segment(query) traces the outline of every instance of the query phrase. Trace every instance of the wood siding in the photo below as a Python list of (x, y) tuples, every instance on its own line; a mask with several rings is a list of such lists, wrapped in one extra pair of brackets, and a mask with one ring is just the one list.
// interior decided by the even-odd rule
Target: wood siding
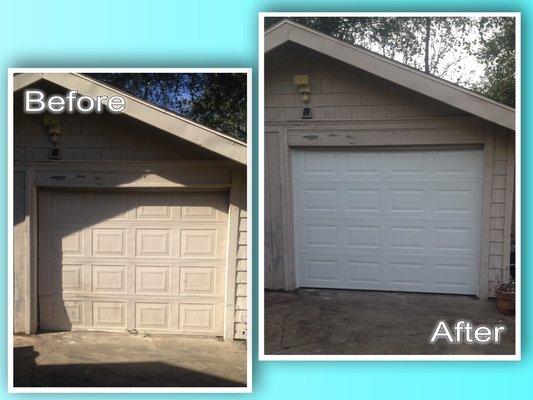
[(15, 96), (14, 127), (14, 159), (15, 163), (14, 192), (14, 333), (30, 333), (36, 330), (36, 301), (31, 300), (35, 295), (34, 279), (36, 260), (34, 249), (37, 236), (29, 223), (37, 217), (37, 205), (34, 197), (38, 186), (101, 188), (117, 187), (142, 188), (146, 187), (217, 189), (225, 188), (232, 191), (232, 171), (239, 171), (241, 178), (239, 193), (238, 222), (235, 238), (229, 238), (228, 247), (235, 247), (236, 258), (234, 267), (232, 301), (235, 307), (231, 312), (232, 334), (227, 336), (242, 339), (246, 339), (247, 309), (246, 281), (247, 265), (246, 244), (247, 240), (246, 217), (246, 167), (129, 117), (110, 115), (59, 115), (61, 127), (59, 145), (62, 151), (61, 161), (52, 161), (48, 159), (51, 143), (45, 127), (42, 115), (27, 116), (19, 109), (18, 92)]
[[(495, 284), (508, 280), (508, 268), (512, 231), (514, 180), (514, 132), (483, 120), (325, 56), (295, 44), (286, 44), (265, 55), (265, 285), (267, 289), (295, 290), (294, 263), (290, 150), (299, 147), (393, 147), (397, 146), (422, 148), (474, 146), (484, 148), (484, 185), (480, 282), (480, 297), (493, 296)], [(311, 89), (309, 105), (313, 108), (313, 119), (301, 120), (300, 114), (303, 103), (297, 88), (292, 83), (295, 74), (309, 74)]]
[(439, 117), (465, 114), (464, 112), (430, 99), (397, 85), (387, 82), (368, 73), (309, 50), (303, 47), (291, 44), (282, 46), (265, 56), (265, 119), (268, 123), (282, 121), (301, 121), (302, 97), (293, 83), (293, 74), (309, 74), (311, 90), (309, 105), (313, 111), (313, 120), (335, 121), (376, 120), (403, 118)]

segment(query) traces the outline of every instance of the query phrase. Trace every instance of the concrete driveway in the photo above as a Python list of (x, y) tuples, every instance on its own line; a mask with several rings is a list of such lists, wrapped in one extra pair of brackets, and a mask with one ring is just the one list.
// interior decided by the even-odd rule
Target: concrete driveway
[(225, 342), (215, 339), (182, 337), (166, 335), (153, 336), (135, 335), (127, 333), (73, 332), (48, 333), (26, 336), (14, 336), (14, 385), (25, 387), (223, 387), (246, 386), (246, 346), (243, 341)]
[[(265, 354), (272, 354), (348, 355), (363, 354), (430, 354), (514, 354), (515, 316), (504, 316), (497, 311), (495, 300), (482, 300), (469, 296), (342, 290), (312, 289), (301, 289), (293, 293), (277, 292), (265, 292)], [(449, 344), (442, 339), (431, 345), (429, 339), (438, 320), (446, 320), (450, 326), (460, 319), (469, 320), (476, 326), (482, 324), (493, 326), (498, 324), (507, 326), (500, 344)]]

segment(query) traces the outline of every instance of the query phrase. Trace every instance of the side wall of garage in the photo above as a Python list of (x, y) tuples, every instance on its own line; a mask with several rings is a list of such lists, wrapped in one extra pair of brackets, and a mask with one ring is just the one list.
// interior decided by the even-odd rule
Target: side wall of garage
[(236, 210), (230, 214), (230, 223), (235, 220), (234, 238), (229, 239), (229, 250), (234, 249), (235, 258), (228, 258), (228, 270), (232, 272), (232, 282), (227, 283), (227, 314), (226, 323), (230, 322), (232, 327), (226, 327), (226, 337), (246, 339), (246, 275), (247, 267), (246, 244), (246, 168), (225, 159), (221, 156), (128, 117), (108, 115), (88, 116), (64, 115), (60, 116), (61, 131), (59, 141), (63, 159), (56, 161), (49, 160), (48, 155), (51, 143), (43, 122), (43, 116), (30, 116), (23, 114), (17, 105), (18, 92), (15, 96), (14, 125), (14, 283), (13, 329), (15, 333), (35, 331), (36, 311), (34, 302), (36, 281), (31, 271), (35, 258), (37, 246), (36, 228), (34, 224), (37, 206), (36, 185), (66, 187), (106, 188), (117, 187), (141, 189), (152, 187), (188, 188), (228, 188), (230, 205)]
[[(496, 283), (510, 279), (508, 268), (513, 225), (514, 161), (514, 132), (469, 115), (462, 111), (421, 95), (318, 53), (294, 44), (285, 44), (265, 55), (265, 285), (267, 289), (295, 289), (291, 171), (290, 155), (291, 149), (309, 147), (359, 147), (408, 146), (417, 148), (460, 147), (474, 146), (484, 149), (484, 163), (479, 296), (493, 296)], [(311, 90), (309, 104), (312, 108), (313, 116), (311, 120), (301, 120), (302, 96), (292, 82), (295, 74), (309, 74)]]

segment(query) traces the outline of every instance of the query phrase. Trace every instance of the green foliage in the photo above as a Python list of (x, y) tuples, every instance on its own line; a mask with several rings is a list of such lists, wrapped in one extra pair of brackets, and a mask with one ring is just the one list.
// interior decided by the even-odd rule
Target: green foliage
[(515, 106), (515, 62), (516, 58), (515, 49), (515, 22), (514, 18), (482, 18), (480, 22), (480, 27), (481, 49), (476, 56), (485, 66), (484, 76), (480, 82), (475, 85), (474, 89), (485, 95), (510, 106)]
[(247, 102), (247, 80), (245, 74), (223, 73), (91, 73), (90, 76), (105, 83), (132, 94), (142, 99), (204, 125), (242, 140), (246, 142)]
[[(514, 105), (515, 75), (514, 18), (480, 17), (296, 17), (290, 19), (340, 39), (371, 50), (425, 72), (470, 88), (506, 104)], [(473, 71), (468, 69), (467, 58), (476, 59), (483, 65), (484, 74), (474, 83)], [(270, 27), (285, 18), (276, 17), (265, 19), (266, 28)]]
[[(474, 19), (466, 17), (335, 17), (297, 17), (291, 19), (297, 22), (321, 31), (327, 34), (377, 52), (388, 58), (399, 59), (402, 63), (438, 76), (442, 76), (451, 72), (451, 68), (458, 65), (445, 59), (452, 49), (467, 48), (471, 45), (466, 39), (474, 26)], [(283, 18), (268, 18), (265, 25), (270, 26), (278, 22)]]

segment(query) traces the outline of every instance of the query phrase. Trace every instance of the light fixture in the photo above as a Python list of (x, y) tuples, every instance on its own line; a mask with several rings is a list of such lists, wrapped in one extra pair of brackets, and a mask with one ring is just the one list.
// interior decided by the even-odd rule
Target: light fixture
[(59, 136), (61, 131), (60, 121), (58, 116), (52, 115), (44, 115), (44, 126), (46, 127), (52, 143), (52, 147), (49, 154), (49, 159), (61, 159), (61, 152), (58, 144), (59, 140)]
[(309, 77), (306, 73), (301, 75), (293, 75), (293, 84), (298, 88), (303, 100), (304, 106), (302, 110), (301, 119), (310, 119), (312, 115), (311, 107), (308, 106), (311, 90), (309, 82)]

